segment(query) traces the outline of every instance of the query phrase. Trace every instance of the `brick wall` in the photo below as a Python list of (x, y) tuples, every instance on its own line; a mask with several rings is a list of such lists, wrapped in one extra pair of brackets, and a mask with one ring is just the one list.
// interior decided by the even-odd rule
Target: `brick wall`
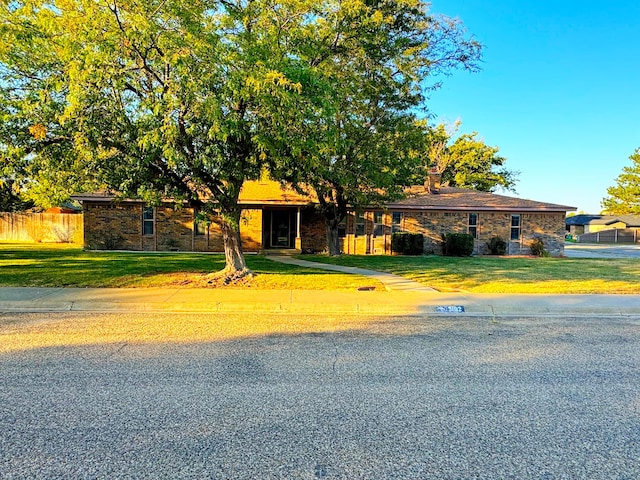
[(171, 205), (164, 205), (155, 208), (155, 238), (153, 243), (149, 241), (149, 247), (156, 247), (154, 248), (145, 248), (145, 250), (172, 251), (191, 251), (193, 248), (194, 210), (191, 208), (174, 209)]
[(327, 245), (326, 228), (324, 218), (313, 208), (303, 208), (301, 211), (300, 231), (301, 239), (301, 248), (303, 252), (310, 252), (315, 253), (327, 251)]
[[(196, 235), (194, 231), (194, 212), (190, 207), (176, 210), (169, 204), (155, 208), (154, 235), (142, 235), (142, 219), (144, 204), (129, 202), (109, 204), (93, 204), (86, 202), (84, 209), (85, 247), (92, 249), (98, 248), (139, 250), (224, 251), (222, 237), (218, 224), (211, 223), (206, 235)], [(548, 252), (554, 256), (564, 255), (564, 213), (531, 213), (521, 214), (521, 238), (517, 241), (509, 241), (511, 233), (511, 212), (478, 212), (476, 249), (474, 253), (481, 254), (489, 253), (486, 245), (490, 238), (497, 235), (508, 241), (508, 254), (528, 254), (531, 241), (536, 238), (542, 239)], [(447, 233), (466, 233), (468, 229), (469, 212), (421, 211), (403, 211), (402, 230), (425, 235), (424, 250), (426, 254), (442, 254), (442, 236)], [(392, 211), (382, 213), (383, 233), (374, 237), (374, 211), (364, 213), (364, 234), (356, 235), (356, 215), (350, 212), (346, 219), (346, 237), (342, 239), (342, 251), (348, 254), (391, 254)], [(321, 252), (326, 250), (326, 233), (323, 219), (314, 208), (303, 208), (301, 212), (301, 248), (305, 251)], [(262, 209), (249, 209), (243, 211), (240, 228), (244, 252), (257, 252), (262, 250), (267, 233)]]
[[(85, 249), (111, 249), (157, 251), (224, 251), (222, 236), (219, 226), (212, 222), (206, 235), (196, 235), (194, 228), (194, 210), (190, 208), (174, 209), (172, 205), (166, 204), (154, 208), (153, 234), (143, 236), (143, 204), (131, 202), (113, 203), (96, 203), (84, 202), (84, 213)], [(244, 251), (257, 252), (262, 248), (262, 210), (244, 210), (240, 227)]]
[[(510, 241), (512, 212), (477, 212), (477, 236), (475, 247), (475, 254), (488, 254), (487, 242), (494, 236), (499, 236), (508, 242), (508, 255), (526, 255), (530, 253), (530, 243), (537, 238), (542, 239), (548, 252), (553, 256), (560, 256), (564, 254), (564, 238), (565, 230), (563, 213), (533, 213), (521, 214), (521, 235), (519, 241)], [(424, 235), (424, 253), (442, 255), (442, 239), (446, 233), (468, 233), (469, 221), (469, 212), (439, 211), (403, 211), (402, 230), (413, 233), (420, 233)], [(373, 211), (365, 213), (365, 235), (355, 236), (355, 215), (351, 214), (347, 216), (347, 233), (343, 245), (343, 252), (349, 254), (390, 254), (392, 212), (383, 212), (383, 235), (373, 237)]]
[[(564, 254), (564, 236), (565, 230), (563, 213), (533, 213), (521, 214), (521, 231), (520, 239), (516, 241), (511, 241), (511, 226), (512, 212), (477, 212), (477, 238), (475, 244), (475, 254), (488, 254), (487, 242), (494, 236), (499, 236), (508, 242), (508, 255), (530, 254), (530, 244), (534, 239), (539, 238), (544, 242), (546, 250), (553, 256), (560, 256)], [(447, 233), (468, 233), (469, 212), (417, 212), (405, 211), (404, 216), (404, 230), (409, 232), (422, 233), (425, 237), (425, 253), (442, 254), (442, 236)]]
[(83, 207), (84, 215), (84, 244), (86, 249), (108, 249), (143, 250), (142, 233), (142, 211), (143, 205), (138, 203), (119, 203), (107, 204), (99, 203), (95, 204), (85, 203)]

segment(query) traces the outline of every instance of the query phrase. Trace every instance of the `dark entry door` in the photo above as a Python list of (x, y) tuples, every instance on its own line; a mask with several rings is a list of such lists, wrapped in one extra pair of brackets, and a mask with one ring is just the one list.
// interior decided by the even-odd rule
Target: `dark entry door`
[(294, 217), (293, 212), (285, 210), (273, 210), (271, 213), (271, 239), (270, 246), (273, 248), (292, 248), (292, 235), (294, 224), (293, 225)]

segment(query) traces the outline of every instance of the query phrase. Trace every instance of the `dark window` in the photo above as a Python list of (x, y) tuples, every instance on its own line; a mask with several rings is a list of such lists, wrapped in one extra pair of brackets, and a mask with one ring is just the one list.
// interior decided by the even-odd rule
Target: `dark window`
[(383, 212), (374, 212), (374, 228), (373, 233), (374, 237), (381, 236), (382, 236), (384, 231), (383, 228)]
[(345, 238), (347, 229), (346, 228), (346, 217), (341, 220), (341, 221), (338, 225), (338, 237), (341, 238)]
[(511, 230), (510, 239), (513, 240), (518, 240), (520, 239), (521, 231), (521, 218), (519, 214), (515, 214), (511, 216)]
[(357, 213), (355, 219), (355, 235), (358, 236), (363, 236), (365, 233), (365, 221), (364, 214), (362, 213)]
[(468, 233), (471, 235), (475, 238), (477, 238), (478, 217), (477, 213), (469, 213), (468, 224)]
[(207, 234), (208, 226), (207, 222), (200, 220), (196, 219), (194, 223), (194, 228), (196, 237), (197, 236), (203, 236)]
[(338, 225), (338, 236), (339, 238), (343, 238), (347, 236), (347, 219), (348, 215), (345, 215), (345, 216), (340, 222)]
[(392, 215), (392, 232), (394, 233), (403, 231), (403, 213), (401, 212), (393, 212)]
[(154, 235), (154, 207), (145, 207), (143, 211), (143, 235)]

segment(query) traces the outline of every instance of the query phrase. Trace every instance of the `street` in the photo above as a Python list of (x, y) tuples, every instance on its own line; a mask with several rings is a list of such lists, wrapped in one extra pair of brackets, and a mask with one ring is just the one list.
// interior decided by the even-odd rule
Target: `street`
[(67, 313), (1, 313), (0, 323), (0, 479), (50, 478), (381, 479), (525, 479), (634, 479), (640, 477), (640, 320), (638, 316), (561, 318), (415, 317), (318, 317), (299, 315), (228, 315), (157, 313), (140, 314), (71, 312)]
[(565, 255), (570, 258), (623, 258), (640, 259), (640, 245), (636, 244), (589, 244), (571, 243), (567, 242), (565, 245)]

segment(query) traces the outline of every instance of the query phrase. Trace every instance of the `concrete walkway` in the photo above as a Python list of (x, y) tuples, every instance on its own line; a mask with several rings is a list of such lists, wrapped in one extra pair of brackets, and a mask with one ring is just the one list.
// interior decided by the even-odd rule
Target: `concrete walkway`
[(268, 259), (282, 263), (303, 267), (335, 271), (343, 273), (360, 275), (371, 278), (380, 282), (385, 286), (388, 291), (419, 292), (436, 292), (436, 290), (406, 278), (393, 274), (360, 268), (320, 263), (297, 259), (289, 256), (275, 255), (268, 255)]
[(222, 289), (172, 288), (43, 288), (9, 287), (0, 289), (0, 312), (131, 312), (138, 313), (148, 311), (173, 312), (266, 313), (345, 315), (359, 314), (381, 316), (417, 315), (440, 315), (465, 317), (534, 316), (572, 317), (589, 316), (604, 317), (611, 316), (640, 318), (640, 295), (527, 295), (444, 293), (415, 291), (355, 291)]

